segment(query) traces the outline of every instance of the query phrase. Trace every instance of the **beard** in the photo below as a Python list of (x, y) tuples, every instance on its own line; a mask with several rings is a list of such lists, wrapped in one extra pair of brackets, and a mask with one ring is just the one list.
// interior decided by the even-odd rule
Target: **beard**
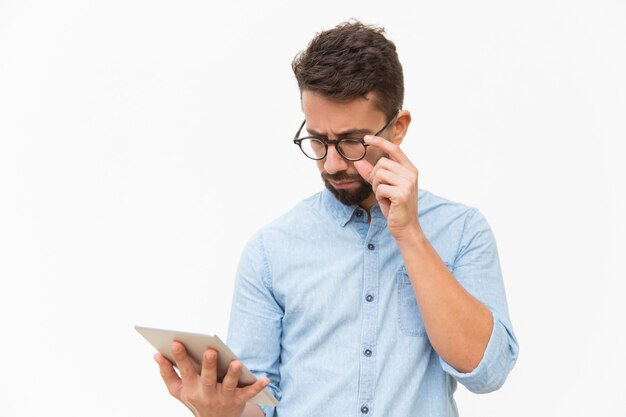
[[(340, 172), (335, 174), (329, 174), (326, 172), (322, 172), (321, 176), (327, 189), (342, 203), (347, 206), (358, 205), (370, 196), (373, 192), (371, 184), (366, 181), (358, 174), (350, 175), (344, 172)], [(349, 189), (336, 189), (330, 184), (329, 180), (338, 181), (353, 181), (357, 183), (356, 187)]]

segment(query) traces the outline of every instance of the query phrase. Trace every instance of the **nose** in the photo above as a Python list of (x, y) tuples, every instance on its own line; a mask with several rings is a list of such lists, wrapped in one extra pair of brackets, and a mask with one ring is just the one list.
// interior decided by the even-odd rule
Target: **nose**
[(338, 152), (335, 146), (329, 144), (327, 154), (324, 161), (324, 168), (328, 174), (332, 174), (343, 171), (347, 170), (348, 166), (348, 161), (341, 156)]

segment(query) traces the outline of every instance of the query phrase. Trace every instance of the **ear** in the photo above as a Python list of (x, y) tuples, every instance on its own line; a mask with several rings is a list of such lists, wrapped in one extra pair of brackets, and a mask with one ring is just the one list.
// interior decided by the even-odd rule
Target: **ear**
[(401, 110), (396, 117), (396, 119), (392, 126), (392, 131), (391, 142), (398, 145), (401, 144), (406, 134), (411, 121), (411, 116), (409, 111), (405, 110)]

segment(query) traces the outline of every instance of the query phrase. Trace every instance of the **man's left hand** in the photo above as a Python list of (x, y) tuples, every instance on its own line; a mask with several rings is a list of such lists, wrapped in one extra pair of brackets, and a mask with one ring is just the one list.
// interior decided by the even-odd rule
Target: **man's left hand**
[(354, 162), (355, 167), (361, 176), (371, 184), (374, 192), (383, 214), (387, 218), (388, 228), (396, 240), (414, 236), (421, 233), (417, 213), (418, 179), (418, 170), (397, 145), (379, 137), (369, 135), (364, 138), (366, 143), (370, 146), (381, 149), (387, 156), (381, 158), (373, 165), (365, 159)]

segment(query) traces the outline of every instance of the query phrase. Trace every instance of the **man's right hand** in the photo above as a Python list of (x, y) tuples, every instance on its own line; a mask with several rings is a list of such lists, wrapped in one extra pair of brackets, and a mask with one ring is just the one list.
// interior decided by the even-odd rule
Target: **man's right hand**
[(265, 377), (261, 378), (251, 385), (241, 388), (237, 387), (239, 378), (243, 365), (237, 360), (231, 362), (221, 384), (217, 380), (217, 351), (210, 349), (204, 352), (201, 373), (198, 374), (186, 352), (184, 345), (175, 341), (172, 345), (172, 351), (180, 376), (175, 371), (172, 363), (159, 353), (154, 356), (155, 360), (159, 364), (160, 372), (170, 394), (185, 404), (196, 417), (238, 417), (242, 416), (247, 401), (264, 389), (271, 382)]

